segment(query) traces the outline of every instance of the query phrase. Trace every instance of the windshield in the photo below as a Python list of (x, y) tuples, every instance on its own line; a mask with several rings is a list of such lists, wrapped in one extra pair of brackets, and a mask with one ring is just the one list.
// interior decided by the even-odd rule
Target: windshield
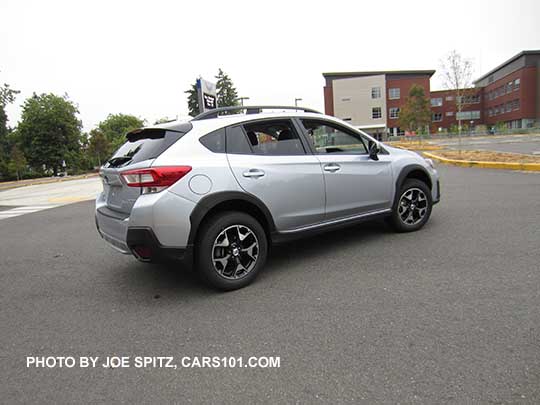
[(104, 167), (121, 167), (150, 159), (155, 159), (173, 144), (181, 138), (187, 132), (182, 132), (163, 129), (151, 128), (153, 129), (144, 129), (133, 131), (127, 135), (127, 141), (113, 154)]

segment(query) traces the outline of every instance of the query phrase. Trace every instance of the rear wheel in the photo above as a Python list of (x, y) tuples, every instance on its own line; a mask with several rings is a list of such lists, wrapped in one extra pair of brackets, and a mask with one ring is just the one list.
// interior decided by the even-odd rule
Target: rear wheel
[(389, 220), (394, 229), (399, 232), (408, 232), (415, 231), (423, 227), (428, 220), (430, 216), (432, 208), (432, 199), (430, 190), (424, 182), (416, 179), (407, 179), (403, 184), (398, 194), (394, 205), (392, 214)]
[(265, 263), (268, 251), (266, 234), (258, 221), (252, 217), (244, 213), (228, 211), (215, 215), (201, 226), (197, 249), (197, 267), (204, 280), (213, 287), (223, 290), (232, 290), (244, 287), (253, 281)]

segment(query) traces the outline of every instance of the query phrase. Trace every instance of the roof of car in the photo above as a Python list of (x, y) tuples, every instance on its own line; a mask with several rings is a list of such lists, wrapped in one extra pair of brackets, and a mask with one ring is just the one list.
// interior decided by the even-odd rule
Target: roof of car
[(157, 128), (182, 132), (186, 132), (186, 126), (196, 125), (197, 127), (212, 128), (221, 128), (233, 124), (249, 121), (256, 119), (265, 118), (296, 117), (300, 116), (311, 117), (327, 117), (322, 114), (314, 110), (300, 107), (251, 107), (247, 106), (242, 109), (254, 111), (256, 108), (261, 110), (266, 109), (270, 111), (264, 111), (245, 113), (236, 113), (227, 115), (207, 116), (199, 119), (200, 115), (189, 120), (183, 120), (153, 125), (146, 128)]

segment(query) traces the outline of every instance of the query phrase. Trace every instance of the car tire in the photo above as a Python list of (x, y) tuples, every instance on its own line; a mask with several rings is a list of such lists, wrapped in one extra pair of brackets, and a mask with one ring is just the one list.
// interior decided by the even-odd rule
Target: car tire
[(410, 232), (418, 230), (422, 228), (428, 220), (431, 214), (433, 204), (432, 200), (431, 191), (425, 183), (416, 179), (405, 180), (396, 196), (391, 216), (387, 220), (397, 232)]
[(268, 251), (268, 243), (265, 231), (259, 222), (251, 216), (240, 212), (232, 211), (226, 211), (213, 216), (204, 222), (199, 232), (196, 257), (197, 270), (205, 282), (214, 288), (225, 291), (229, 291), (241, 288), (251, 283), (256, 277), (265, 264)]

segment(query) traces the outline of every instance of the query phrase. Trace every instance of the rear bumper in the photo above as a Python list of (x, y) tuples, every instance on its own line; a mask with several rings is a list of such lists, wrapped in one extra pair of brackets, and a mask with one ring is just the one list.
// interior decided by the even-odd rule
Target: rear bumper
[(129, 217), (120, 215), (104, 207), (97, 207), (95, 215), (96, 227), (101, 237), (107, 242), (116, 250), (124, 254), (132, 254), (126, 242), (127, 232), (129, 220)]
[(164, 246), (159, 241), (151, 227), (129, 227), (129, 217), (115, 212), (105, 207), (98, 207), (95, 214), (96, 226), (99, 234), (112, 248), (124, 254), (131, 254), (141, 261), (150, 262), (166, 259), (179, 261), (190, 268), (193, 258), (193, 246), (180, 247)]
[(126, 243), (130, 251), (138, 260), (147, 262), (165, 259), (179, 261), (185, 264), (191, 264), (193, 257), (193, 246), (189, 245), (185, 247), (171, 247), (161, 245), (151, 228), (147, 227), (130, 227), (127, 231)]

